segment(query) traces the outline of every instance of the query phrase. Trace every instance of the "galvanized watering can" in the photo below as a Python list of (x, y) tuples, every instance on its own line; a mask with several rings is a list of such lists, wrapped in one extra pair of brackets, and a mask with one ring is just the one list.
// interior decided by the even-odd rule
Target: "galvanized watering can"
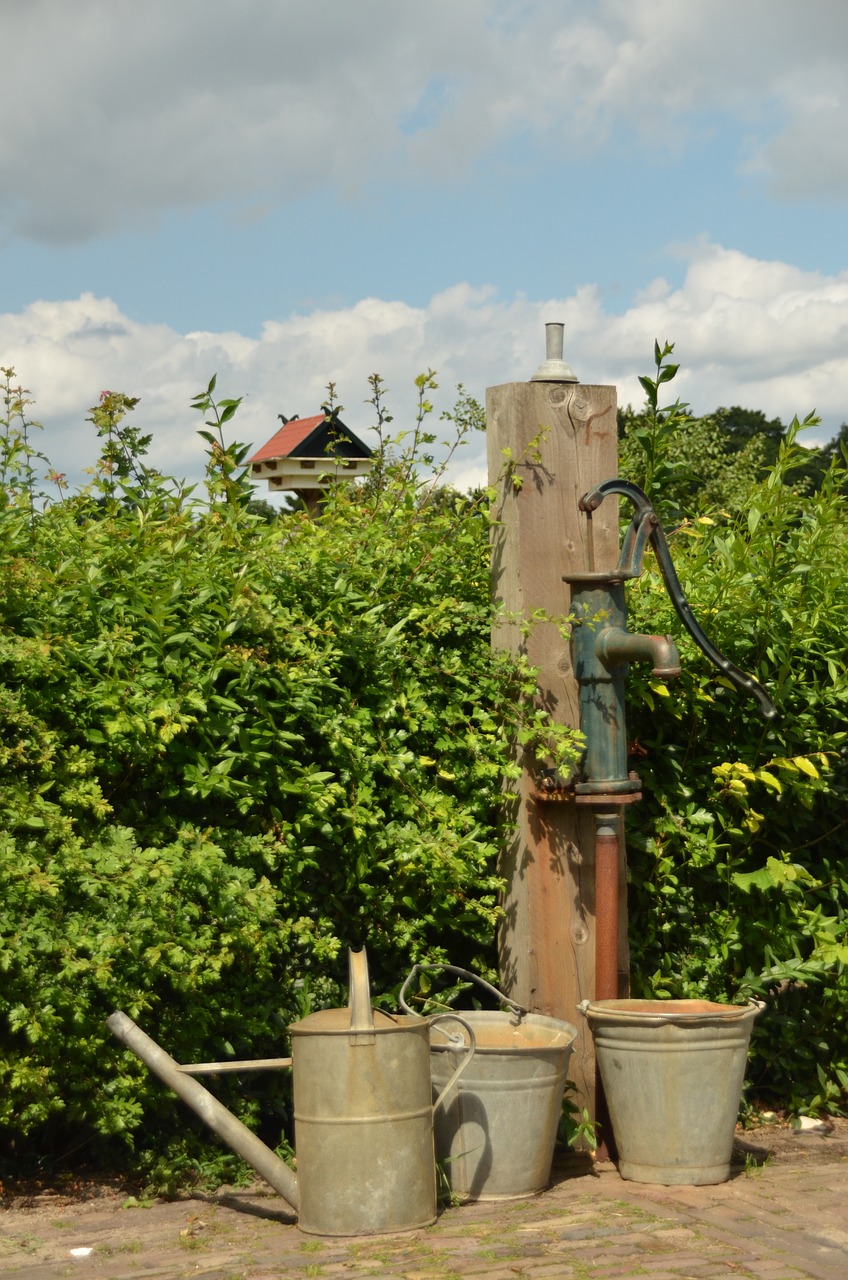
[(474, 1031), (454, 1013), (440, 1019), (462, 1023), (469, 1039), (466, 1045), (461, 1034), (453, 1035), (460, 1061), (433, 1103), (431, 1096), (429, 1025), (416, 1016), (390, 1015), (371, 1008), (365, 950), (350, 954), (350, 1007), (316, 1012), (291, 1027), (294, 1077), (294, 1114), (300, 1190), (300, 1227), (306, 1232), (325, 1235), (350, 1235), (413, 1229), (434, 1222), (437, 1204), (433, 1128), (433, 1116), (473, 1058)]
[[(461, 1200), (490, 1200), (523, 1198), (537, 1194), (548, 1185), (566, 1083), (568, 1067), (577, 1031), (570, 1023), (530, 1012), (472, 972), (455, 966), (418, 964), (413, 968), (400, 991), (399, 1004), (408, 1013), (413, 1013), (404, 999), (411, 980), (420, 971), (441, 970), (472, 980), (507, 1007), (507, 1011), (462, 1011), (462, 1017), (476, 1035), (475, 1060), (447, 1103), (435, 1114), (435, 1152), (451, 1192)], [(431, 1073), (434, 1091), (442, 1087), (442, 1099), (456, 1080), (457, 1047), (453, 1037), (447, 1038), (438, 1024), (443, 1014), (424, 1020), (430, 1031)]]
[[(119, 1010), (109, 1017), (105, 1025), (206, 1122), (208, 1126), (270, 1183), (299, 1216), (300, 1229), (318, 1235), (361, 1235), (414, 1229), (434, 1222), (437, 1208), (433, 1117), (474, 1057), (474, 1028), (453, 1012), (437, 1019), (463, 1025), (449, 1037), (460, 1062), (433, 1102), (430, 1073), (430, 1023), (416, 1016), (390, 1015), (371, 1009), (366, 952), (349, 952), (350, 1006), (316, 1012), (291, 1027), (293, 1058), (237, 1063), (178, 1064)], [(236, 1069), (242, 1071), (276, 1069), (292, 1065), (298, 1175), (218, 1101), (192, 1076)]]

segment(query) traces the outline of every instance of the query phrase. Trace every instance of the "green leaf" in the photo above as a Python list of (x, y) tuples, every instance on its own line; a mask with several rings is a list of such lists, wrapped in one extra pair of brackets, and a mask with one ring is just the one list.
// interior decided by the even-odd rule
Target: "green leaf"
[(666, 365), (660, 369), (656, 383), (661, 384), (670, 381), (675, 377), (679, 369), (679, 365)]

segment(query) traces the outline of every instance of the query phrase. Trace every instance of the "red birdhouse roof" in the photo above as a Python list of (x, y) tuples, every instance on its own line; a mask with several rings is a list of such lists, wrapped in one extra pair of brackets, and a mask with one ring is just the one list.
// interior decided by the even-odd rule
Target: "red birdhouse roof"
[(258, 462), (268, 459), (276, 459), (289, 456), (295, 448), (311, 435), (315, 428), (325, 421), (325, 415), (321, 414), (304, 419), (294, 419), (283, 425), (259, 451), (252, 456), (249, 462)]
[(369, 458), (372, 451), (342, 423), (323, 412), (304, 419), (295, 418), (288, 421), (249, 459), (250, 464), (290, 457), (312, 457), (333, 456)]

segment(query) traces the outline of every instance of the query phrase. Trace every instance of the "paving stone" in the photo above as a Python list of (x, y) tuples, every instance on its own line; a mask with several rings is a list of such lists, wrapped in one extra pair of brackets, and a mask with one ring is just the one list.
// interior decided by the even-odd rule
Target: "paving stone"
[[(555, 1280), (784, 1280), (845, 1280), (848, 1275), (848, 1159), (815, 1164), (815, 1153), (782, 1166), (766, 1166), (713, 1187), (670, 1187), (624, 1182), (614, 1170), (560, 1179), (546, 1194), (529, 1201), (468, 1205), (446, 1210), (432, 1227), (408, 1233), (339, 1241), (308, 1237), (287, 1221), (275, 1196), (207, 1197), (130, 1213), (104, 1203), (77, 1218), (65, 1204), (55, 1216), (72, 1222), (53, 1226), (41, 1215), (38, 1233), (24, 1211), (7, 1213), (0, 1220), (0, 1280), (54, 1280), (83, 1273), (99, 1280), (277, 1280), (284, 1276), (297, 1280), (367, 1280)], [(68, 1255), (68, 1248), (77, 1244), (93, 1245), (95, 1251), (81, 1267)], [(120, 1240), (131, 1243), (133, 1252), (121, 1252)]]

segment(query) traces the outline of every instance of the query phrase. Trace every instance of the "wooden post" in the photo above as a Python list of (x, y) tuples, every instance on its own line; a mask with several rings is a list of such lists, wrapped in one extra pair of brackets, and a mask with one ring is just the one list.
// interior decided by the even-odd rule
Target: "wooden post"
[[(567, 635), (555, 622), (535, 623), (525, 638), (517, 618), (529, 619), (537, 609), (564, 620), (570, 606), (570, 593), (562, 575), (588, 569), (587, 520), (577, 507), (580, 497), (595, 484), (617, 475), (617, 424), (615, 387), (534, 381), (490, 388), (486, 394), (490, 483), (498, 488), (499, 496), (492, 542), (493, 594), (508, 616), (496, 626), (492, 641), (497, 647), (524, 652), (538, 672), (539, 699), (557, 722), (579, 727), (578, 700)], [(571, 1021), (579, 1030), (570, 1076), (576, 1085), (575, 1102), (594, 1111), (594, 1058), (591, 1039), (576, 1005), (594, 994), (594, 886), (595, 814), (593, 808), (537, 799), (535, 760), (522, 758), (522, 777), (513, 785), (500, 869), (505, 879), (504, 918), (499, 935), (500, 979), (506, 991), (533, 1011)], [(619, 543), (617, 502), (607, 500), (593, 516), (595, 568), (612, 568), (618, 560)], [(619, 966), (625, 987), (629, 968), (626, 944), (626, 910), (620, 910)], [(623, 839), (620, 884), (626, 884)]]

